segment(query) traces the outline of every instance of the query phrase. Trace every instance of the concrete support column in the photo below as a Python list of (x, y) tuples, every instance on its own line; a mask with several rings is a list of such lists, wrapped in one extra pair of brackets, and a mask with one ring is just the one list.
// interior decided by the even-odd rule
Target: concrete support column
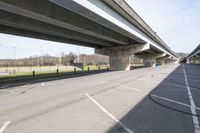
[(167, 55), (164, 53), (155, 53), (153, 54), (144, 54), (143, 56), (144, 62), (144, 66), (149, 67), (155, 67), (157, 65), (163, 65), (164, 63), (165, 62), (161, 59)]
[(138, 45), (121, 46), (115, 47), (103, 48), (99, 49), (95, 49), (95, 53), (109, 56), (110, 60), (110, 66), (111, 70), (130, 70), (130, 56), (135, 54), (136, 53), (147, 50), (150, 48), (149, 44), (136, 44)]
[(157, 59), (156, 62), (157, 65), (165, 65), (165, 63), (164, 59)]
[(159, 65), (164, 65), (171, 64), (175, 64), (175, 62), (179, 62), (179, 60), (175, 59), (174, 59), (170, 56), (168, 55), (166, 55), (162, 57), (157, 59), (158, 66)]
[(190, 64), (190, 59), (186, 58), (186, 63), (189, 64)]
[(144, 66), (149, 67), (155, 67), (156, 65), (156, 59), (154, 58), (150, 58), (146, 57), (148, 58), (144, 58)]

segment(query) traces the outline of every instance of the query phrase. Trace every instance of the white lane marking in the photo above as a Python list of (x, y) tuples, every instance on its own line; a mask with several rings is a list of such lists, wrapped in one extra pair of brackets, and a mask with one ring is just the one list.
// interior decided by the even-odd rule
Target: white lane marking
[(25, 87), (31, 84), (29, 83), (26, 84), (21, 87)]
[[(191, 105), (187, 104), (177, 101), (167, 98), (158, 96), (159, 95), (151, 94), (150, 94), (151, 96), (159, 98), (164, 100), (178, 104), (192, 108), (191, 107)], [(144, 92), (138, 89), (133, 88), (135, 89), (133, 90), (134, 89), (128, 86), (121, 85), (119, 86), (123, 86), (123, 87), (131, 89), (131, 90), (139, 92), (139, 91), (142, 92)], [(166, 83), (160, 83), (162, 84), (171, 86), (180, 87), (184, 87), (185, 89), (185, 86), (179, 85), (170, 84)], [(200, 112), (200, 107), (196, 107), (195, 105), (195, 109), (199, 110)], [(145, 94), (149, 94), (150, 93), (145, 93)]]
[(26, 85), (22, 86), (24, 88), (29, 87), (33, 87), (37, 85), (30, 85), (30, 83), (27, 83), (29, 84), (24, 84)]
[(44, 81), (41, 85), (42, 86), (46, 85), (45, 84)]
[(119, 85), (122, 87), (130, 89), (133, 91), (140, 92), (140, 93), (144, 91), (137, 89), (135, 89), (135, 88), (124, 85)]
[[(185, 88), (185, 85), (174, 84), (164, 83), (160, 82), (162, 83), (158, 83), (161, 84), (171, 86), (183, 88)], [(189, 89), (196, 90), (198, 89), (196, 89), (193, 87), (192, 87)], [(143, 80), (145, 80), (144, 78)]]
[[(183, 85), (179, 85), (166, 83), (159, 83), (161, 84), (171, 86), (183, 88), (185, 88), (185, 86)], [(198, 90), (193, 87), (192, 87), (189, 89), (197, 91)]]
[(46, 86), (56, 85), (58, 83), (49, 83), (45, 85), (48, 85)]
[(166, 83), (159, 83), (161, 84), (171, 86), (183, 88), (185, 88), (185, 86), (183, 85), (179, 85)]
[(0, 130), (0, 133), (4, 133), (3, 132), (6, 128), (11, 122), (12, 121), (7, 121), (7, 123), (6, 121)]
[(110, 117), (120, 125), (124, 128), (124, 130), (128, 132), (129, 133), (135, 133), (131, 130), (125, 125), (115, 117), (102, 106), (94, 99), (88, 94), (86, 93), (84, 94), (93, 102), (106, 114)]
[[(48, 85), (46, 86), (55, 85), (58, 83), (47, 83), (43, 82), (42, 81), (41, 86), (45, 86)], [(26, 84), (25, 85), (21, 87), (25, 88), (28, 87), (34, 87), (39, 85), (36, 84), (34, 85)]]
[(8, 90), (0, 90), (0, 92), (4, 92), (15, 93), (14, 91)]
[(193, 99), (190, 88), (188, 82), (186, 73), (184, 65), (183, 66), (183, 70), (184, 74), (185, 82), (187, 89), (188, 94), (191, 106), (191, 108), (190, 106), (192, 114), (195, 114), (192, 116), (193, 120), (193, 121), (195, 133), (200, 133), (200, 128), (198, 118), (196, 115), (197, 115), (196, 110), (196, 106)]
[[(151, 96), (164, 100), (175, 103), (181, 105), (188, 107), (192, 108), (191, 107), (191, 105), (187, 104), (177, 101), (167, 98), (159, 96), (154, 94), (150, 94)], [(200, 108), (198, 107), (196, 107), (194, 108), (200, 111)]]

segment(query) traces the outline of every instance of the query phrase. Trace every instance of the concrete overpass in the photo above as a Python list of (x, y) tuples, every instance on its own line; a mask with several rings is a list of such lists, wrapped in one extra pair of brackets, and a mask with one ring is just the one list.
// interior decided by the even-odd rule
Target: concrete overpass
[(166, 64), (174, 62), (178, 59), (175, 54), (161, 39), (140, 17), (124, 0), (16, 0), (0, 0), (0, 32), (5, 33), (36, 38), (49, 40), (74, 44), (84, 46), (94, 47), (97, 54), (109, 55), (110, 59), (111, 69), (118, 70), (128, 70), (132, 64), (140, 62), (148, 66), (154, 66), (157, 64)]
[(192, 64), (200, 64), (200, 43), (187, 57), (187, 63)]

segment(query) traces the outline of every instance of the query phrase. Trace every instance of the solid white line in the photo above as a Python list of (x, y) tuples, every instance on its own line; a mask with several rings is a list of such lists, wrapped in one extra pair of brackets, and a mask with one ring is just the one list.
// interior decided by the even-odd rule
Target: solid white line
[(4, 133), (3, 132), (6, 128), (11, 122), (12, 121), (7, 121), (7, 123), (6, 121), (0, 130), (0, 133)]
[(130, 89), (137, 92), (141, 92), (140, 93), (144, 91), (137, 89), (124, 85), (119, 85), (122, 87)]
[(121, 122), (109, 112), (102, 106), (94, 99), (88, 94), (86, 93), (84, 94), (93, 102), (106, 114), (110, 117), (120, 125), (124, 128), (124, 130), (128, 132), (129, 133), (135, 133), (131, 130), (125, 125)]
[(183, 70), (185, 79), (185, 83), (187, 87), (187, 90), (190, 102), (191, 106), (191, 111), (193, 115), (194, 113), (193, 117), (192, 115), (193, 121), (195, 133), (200, 133), (200, 128), (198, 118), (196, 115), (197, 115), (196, 110), (196, 106), (193, 99), (189, 85), (187, 79), (187, 77), (184, 65), (183, 66)]
[[(150, 94), (151, 96), (164, 100), (175, 103), (181, 105), (188, 107), (192, 108), (191, 107), (191, 105), (187, 104), (177, 101), (167, 98), (159, 96), (154, 94)], [(198, 107), (196, 107), (194, 108), (200, 111), (200, 108)]]

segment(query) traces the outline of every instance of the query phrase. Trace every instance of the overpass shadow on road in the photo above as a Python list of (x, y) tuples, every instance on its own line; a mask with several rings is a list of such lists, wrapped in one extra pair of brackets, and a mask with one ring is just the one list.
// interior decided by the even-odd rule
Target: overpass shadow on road
[[(200, 107), (200, 65), (180, 65), (171, 73), (165, 78), (161, 78), (164, 73), (160, 73), (159, 75), (151, 75), (153, 80), (162, 80), (151, 92), (147, 92), (145, 97), (136, 105), (124, 116), (119, 120), (120, 122), (116, 124), (110, 129), (106, 132), (109, 133), (167, 133), (194, 133), (193, 116), (197, 117), (198, 120), (200, 116), (200, 110), (196, 108), (196, 114), (191, 114), (191, 109), (190, 102), (186, 85), (185, 81), (184, 70), (185, 69), (189, 85), (196, 107)], [(125, 125), (130, 131), (125, 130), (125, 128), (121, 125)], [(144, 93), (146, 92), (141, 92)]]

